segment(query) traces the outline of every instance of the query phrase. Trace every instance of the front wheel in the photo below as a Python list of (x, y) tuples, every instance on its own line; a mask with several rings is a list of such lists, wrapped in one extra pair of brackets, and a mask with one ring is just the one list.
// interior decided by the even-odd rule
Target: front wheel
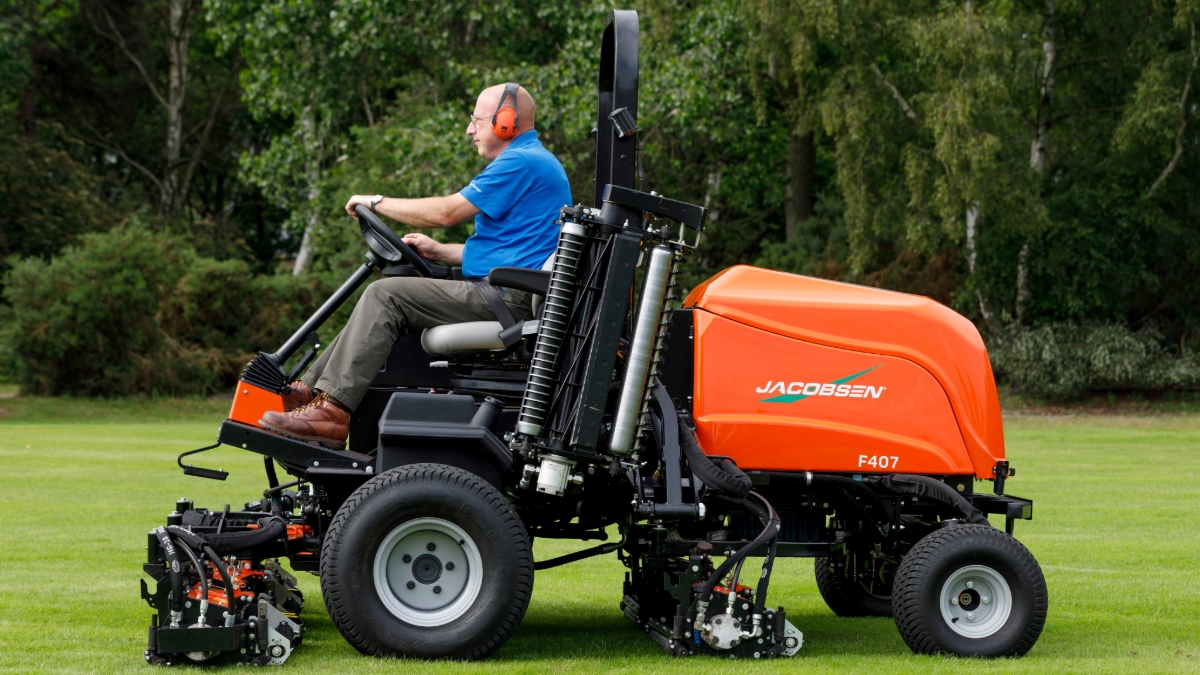
[(511, 504), (490, 483), (467, 471), (443, 465), (417, 463), (380, 474), (356, 490), (339, 509), (325, 537), (321, 557), (321, 588), (329, 614), (342, 635), (359, 651), (369, 655), (432, 658), (481, 659), (499, 648), (511, 635), (522, 618), (530, 600), (533, 578), (533, 560), (527, 532)]
[(1015, 538), (986, 525), (957, 525), (936, 530), (919, 541), (904, 558), (896, 574), (892, 599), (896, 624), (904, 640), (915, 653), (944, 653), (965, 656), (999, 657), (1024, 655), (1034, 645), (1041, 633), (1047, 614), (1048, 599), (1044, 577), (1033, 555)]

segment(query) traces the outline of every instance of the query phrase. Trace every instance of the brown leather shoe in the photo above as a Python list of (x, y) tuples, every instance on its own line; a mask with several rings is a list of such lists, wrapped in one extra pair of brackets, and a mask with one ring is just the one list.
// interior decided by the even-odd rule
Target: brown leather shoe
[(267, 411), (257, 424), (262, 427), (288, 437), (338, 450), (344, 449), (349, 427), (349, 412), (325, 393), (320, 393), (308, 404), (289, 412)]
[(296, 380), (287, 386), (291, 389), (291, 393), (283, 395), (284, 411), (289, 412), (305, 406), (313, 400), (317, 394), (302, 381)]

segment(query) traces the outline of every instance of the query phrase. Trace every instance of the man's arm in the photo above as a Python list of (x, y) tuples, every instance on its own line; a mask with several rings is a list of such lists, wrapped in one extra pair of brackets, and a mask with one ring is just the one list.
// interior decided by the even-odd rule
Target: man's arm
[[(449, 196), (411, 199), (395, 198), (384, 198), (375, 205), (375, 212), (410, 226), (428, 228), (443, 228), (452, 226), (470, 219), (480, 213), (479, 209), (458, 192)], [(372, 195), (355, 195), (345, 204), (348, 215), (355, 216), (354, 207), (359, 204), (369, 207)]]

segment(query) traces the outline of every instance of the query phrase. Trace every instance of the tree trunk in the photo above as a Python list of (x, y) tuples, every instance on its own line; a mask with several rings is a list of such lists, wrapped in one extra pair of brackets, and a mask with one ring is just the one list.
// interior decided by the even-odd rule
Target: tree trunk
[(1028, 282), (1028, 267), (1027, 263), (1031, 243), (1027, 240), (1023, 245), (1018, 255), (1017, 278), (1017, 293), (1015, 311), (1016, 321), (1021, 324), (1025, 317), (1025, 312), (1029, 301), (1032, 297)]
[(787, 191), (787, 202), (785, 214), (786, 240), (791, 243), (798, 238), (800, 224), (812, 217), (815, 194), (814, 190), (816, 155), (816, 147), (813, 132), (800, 135), (794, 133), (789, 136), (788, 159), (789, 181)]
[(706, 182), (707, 186), (704, 201), (704, 207), (707, 211), (706, 225), (710, 225), (715, 224), (719, 218), (719, 210), (713, 204), (719, 191), (723, 172), (722, 168), (719, 164), (716, 169), (708, 173)]
[(1049, 133), (1051, 125), (1051, 107), (1054, 89), (1058, 54), (1054, 31), (1054, 21), (1055, 9), (1053, 0), (1044, 0), (1044, 24), (1042, 34), (1043, 62), (1041, 87), (1037, 107), (1037, 116), (1034, 138), (1031, 145), (1030, 166), (1037, 173), (1044, 174), (1046, 166), (1046, 157)]
[(1197, 44), (1197, 35), (1196, 22), (1190, 22), (1191, 33), (1190, 49), (1192, 58), (1191, 65), (1180, 100), (1180, 121), (1176, 136), (1173, 155), (1165, 168), (1146, 193), (1147, 198), (1152, 197), (1156, 191), (1175, 170), (1184, 151), (1184, 135), (1187, 126), (1188, 112), (1187, 102), (1194, 74), (1200, 64), (1200, 48)]
[[(979, 214), (979, 203), (972, 203), (967, 206), (965, 213), (966, 229), (966, 243), (969, 274), (973, 277), (976, 273), (977, 229), (977, 222)], [(990, 309), (982, 291), (977, 291), (977, 296), (982, 317), (989, 330), (993, 333), (998, 333), (999, 325)]]
[(308, 185), (308, 201), (305, 227), (293, 269), (293, 276), (298, 276), (305, 272), (311, 264), (314, 254), (313, 233), (319, 220), (318, 203), (318, 185), (320, 178), (321, 145), (317, 130), (317, 125), (315, 113), (311, 105), (304, 108), (301, 114), (301, 127), (306, 156), (305, 163), (306, 180)]
[(168, 10), (167, 48), (169, 65), (167, 98), (166, 102), (167, 118), (166, 140), (164, 149), (165, 161), (162, 182), (163, 186), (160, 209), (162, 216), (167, 219), (174, 218), (181, 210), (180, 160), (183, 136), (183, 108), (186, 95), (188, 68), (188, 55), (190, 40), (191, 0), (170, 0)]
[[(1055, 37), (1055, 6), (1053, 0), (1044, 0), (1044, 23), (1042, 33), (1043, 62), (1041, 87), (1037, 105), (1037, 115), (1034, 137), (1031, 144), (1030, 163), (1031, 169), (1043, 178), (1046, 171), (1048, 140), (1051, 127), (1051, 115), (1058, 54), (1058, 49)], [(1028, 282), (1028, 257), (1030, 249), (1030, 241), (1026, 240), (1020, 250), (1017, 263), (1015, 316), (1018, 324), (1024, 320), (1026, 308), (1033, 295)]]
[(18, 121), (23, 130), (24, 134), (27, 138), (33, 138), (36, 134), (36, 107), (37, 93), (35, 81), (32, 77), (19, 96), (18, 105)]

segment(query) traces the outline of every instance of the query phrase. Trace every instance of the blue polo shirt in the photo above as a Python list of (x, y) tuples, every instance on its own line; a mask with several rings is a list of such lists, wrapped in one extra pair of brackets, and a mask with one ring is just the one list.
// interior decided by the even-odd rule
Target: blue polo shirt
[(530, 130), (513, 139), (509, 146), (459, 193), (480, 210), (475, 220), (475, 232), (465, 243), (462, 269), (465, 277), (485, 277), (494, 267), (507, 266), (540, 268), (557, 247), (558, 229), (554, 224), (562, 207), (571, 204), (570, 186), (562, 164), (540, 143), (536, 131)]

